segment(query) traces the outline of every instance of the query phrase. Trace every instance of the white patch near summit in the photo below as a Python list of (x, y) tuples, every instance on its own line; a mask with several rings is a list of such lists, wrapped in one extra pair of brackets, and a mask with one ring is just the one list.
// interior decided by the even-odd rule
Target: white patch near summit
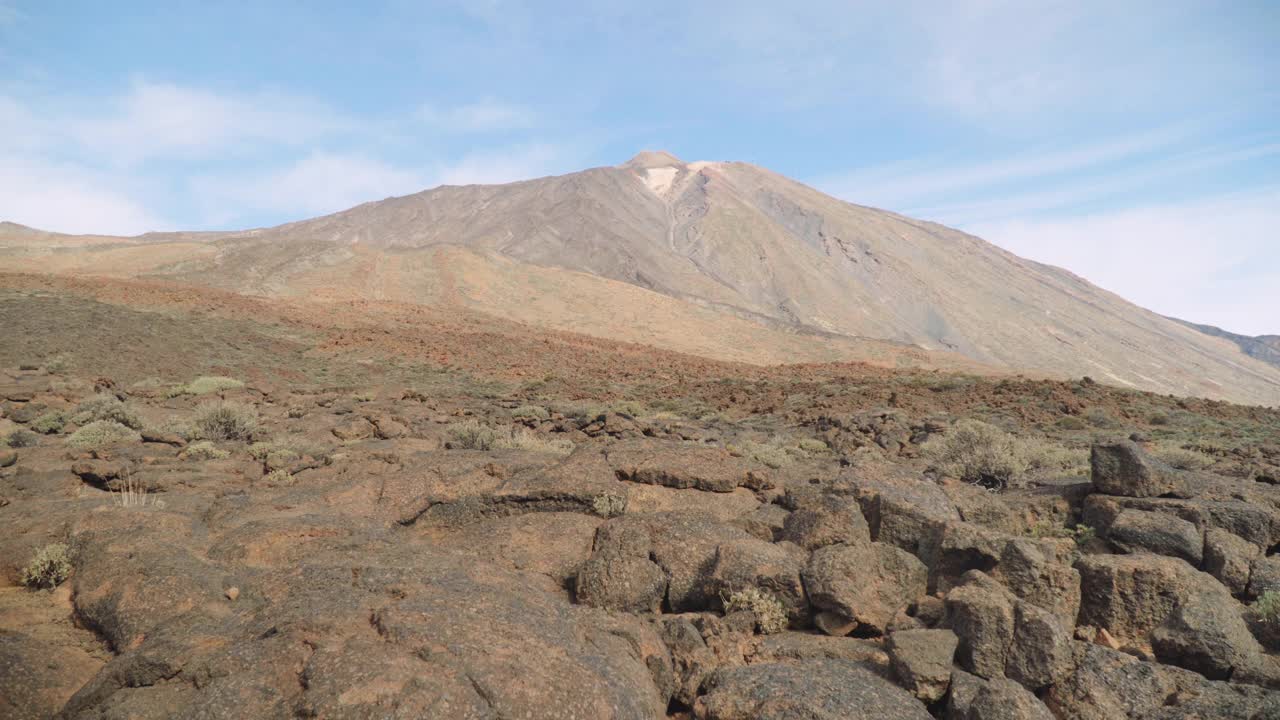
[(660, 167), (658, 168), (649, 168), (644, 171), (644, 181), (651, 191), (660, 196), (665, 195), (670, 189), (679, 170), (674, 167)]

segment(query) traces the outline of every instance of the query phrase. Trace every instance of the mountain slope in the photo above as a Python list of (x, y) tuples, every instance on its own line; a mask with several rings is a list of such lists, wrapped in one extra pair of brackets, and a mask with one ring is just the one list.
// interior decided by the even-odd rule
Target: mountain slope
[(1280, 367), (1280, 335), (1247, 336), (1224, 330), (1215, 326), (1192, 323), (1171, 317), (1175, 321), (1209, 335), (1226, 339), (1236, 344), (1246, 354), (1274, 366)]
[(1242, 353), (1236, 345), (1144, 310), (1063, 270), (1028, 261), (953, 229), (843, 202), (769, 171), (743, 163), (685, 163), (666, 153), (643, 153), (624, 165), (498, 186), (445, 187), (366, 204), (332, 215), (273, 228), (233, 233), (152, 235), (89, 248), (41, 252), (32, 241), (10, 240), (15, 269), (170, 278), (253, 294), (459, 305), (536, 325), (662, 346), (719, 358), (763, 362), (860, 359), (869, 338), (967, 358), (975, 363), (1059, 376), (1089, 375), (1111, 384), (1264, 404), (1280, 404), (1280, 370)]

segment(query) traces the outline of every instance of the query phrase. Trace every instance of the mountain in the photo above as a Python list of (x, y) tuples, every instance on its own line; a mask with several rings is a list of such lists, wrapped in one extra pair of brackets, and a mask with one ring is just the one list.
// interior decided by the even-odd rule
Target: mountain
[(998, 368), (1059, 377), (1088, 376), (1114, 385), (1262, 404), (1280, 404), (1280, 369), (1244, 353), (1237, 345), (1141, 308), (1060, 268), (1028, 261), (955, 229), (837, 200), (765, 169), (739, 162), (683, 162), (667, 152), (644, 152), (622, 165), (502, 185), (445, 186), (279, 227), (237, 232), (148, 234), (135, 238), (77, 240), (63, 236), (0, 229), (0, 251), (14, 270), (167, 279), (257, 295), (455, 305), (534, 325), (657, 346), (723, 359), (762, 363), (867, 359), (888, 364), (919, 361), (922, 352), (942, 367)]
[(1248, 336), (1230, 332), (1214, 326), (1193, 323), (1175, 319), (1174, 320), (1211, 336), (1227, 339), (1234, 343), (1246, 354), (1269, 364), (1280, 367), (1280, 335)]

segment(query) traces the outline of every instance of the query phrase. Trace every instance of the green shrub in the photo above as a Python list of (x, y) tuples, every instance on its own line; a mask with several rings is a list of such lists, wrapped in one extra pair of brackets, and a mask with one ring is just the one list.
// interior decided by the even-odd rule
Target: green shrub
[(293, 483), (294, 477), (288, 471), (281, 469), (276, 469), (269, 472), (263, 476), (262, 481), (272, 486), (288, 485)]
[(92, 450), (119, 443), (140, 442), (141, 436), (133, 429), (120, 423), (109, 420), (98, 420), (90, 423), (80, 428), (66, 439), (67, 444), (74, 448), (82, 450)]
[(1162, 412), (1152, 414), (1148, 419), (1148, 423), (1155, 426), (1166, 426), (1171, 423), (1171, 419), (1169, 415)]
[(1088, 408), (1084, 415), (1084, 419), (1095, 428), (1106, 429), (1114, 428), (1118, 426), (1118, 422), (1105, 410), (1099, 407)]
[(136, 430), (142, 429), (143, 425), (141, 418), (134, 409), (123, 402), (113, 395), (104, 393), (92, 397), (80, 403), (73, 412), (71, 418), (74, 423), (81, 426), (98, 421), (112, 421)]
[(574, 448), (574, 444), (569, 439), (549, 437), (532, 432), (525, 428), (517, 428), (512, 431), (509, 436), (498, 438), (494, 447), (557, 454), (569, 454)]
[(177, 386), (169, 391), (169, 397), (175, 397), (181, 395), (202, 395), (232, 389), (244, 388), (244, 383), (237, 379), (221, 376), (201, 376), (184, 385)]
[(61, 375), (67, 373), (71, 368), (72, 363), (69, 355), (61, 354), (52, 357), (45, 361), (42, 368), (48, 373)]
[(61, 412), (57, 411), (53, 411), (43, 414), (30, 423), (29, 428), (35, 432), (48, 435), (57, 433), (61, 431), (65, 425), (66, 421), (65, 415)]
[(731, 594), (723, 603), (726, 614), (742, 611), (750, 611), (755, 617), (758, 630), (763, 634), (772, 634), (786, 629), (788, 620), (785, 608), (776, 597), (755, 587), (751, 587)]
[(1280, 590), (1266, 590), (1251, 606), (1258, 619), (1269, 624), (1280, 623)]
[(512, 417), (519, 420), (528, 419), (543, 421), (550, 419), (550, 413), (548, 409), (542, 406), (530, 405), (525, 405), (517, 408), (512, 411)]
[(1158, 443), (1151, 453), (1159, 459), (1176, 468), (1186, 470), (1201, 470), (1210, 466), (1215, 462), (1212, 457), (1201, 452), (1170, 443)]
[(958, 422), (941, 438), (929, 442), (923, 447), (926, 456), (940, 472), (965, 481), (993, 489), (1001, 489), (1018, 484), (1031, 466), (1017, 439), (996, 427), (980, 421), (966, 419)]
[(1056, 422), (1056, 426), (1062, 430), (1073, 431), (1078, 431), (1087, 429), (1088, 425), (1085, 421), (1078, 417), (1069, 415), (1061, 418)]
[(496, 430), (474, 419), (470, 419), (459, 423), (450, 424), (446, 429), (446, 435), (448, 439), (448, 446), (451, 449), (491, 450), (497, 447), (499, 436)]
[(20, 428), (11, 432), (6, 439), (6, 444), (12, 448), (20, 448), (31, 447), (37, 445), (39, 441), (39, 435), (29, 430)]
[(594, 512), (601, 517), (606, 518), (610, 518), (619, 516), (625, 513), (627, 502), (626, 498), (621, 496), (605, 493), (595, 497), (592, 504)]
[(829, 452), (830, 448), (826, 442), (822, 440), (813, 438), (804, 438), (799, 441), (798, 447), (805, 452), (819, 454)]
[(72, 567), (70, 552), (67, 545), (60, 543), (54, 543), (46, 546), (37, 551), (30, 563), (21, 571), (21, 582), (28, 587), (50, 589), (58, 586), (69, 577)]
[(301, 458), (303, 453), (290, 447), (274, 442), (256, 442), (249, 449), (250, 456), (263, 463), (268, 471), (287, 468), (291, 464)]
[(226, 459), (230, 455), (229, 451), (218, 448), (210, 441), (201, 441), (189, 445), (181, 454), (184, 459), (197, 461)]
[(200, 404), (195, 411), (194, 426), (196, 433), (202, 439), (222, 441), (250, 440), (258, 426), (256, 410), (250, 406), (230, 401), (217, 401)]

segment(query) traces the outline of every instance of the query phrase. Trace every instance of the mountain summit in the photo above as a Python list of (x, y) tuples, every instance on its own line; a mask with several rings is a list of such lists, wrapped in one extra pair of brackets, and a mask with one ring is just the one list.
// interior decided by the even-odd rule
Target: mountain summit
[(539, 326), (653, 345), (723, 359), (762, 363), (855, 360), (898, 363), (920, 351), (986, 366), (1064, 377), (1088, 376), (1119, 386), (1264, 404), (1280, 404), (1280, 369), (1244, 354), (1235, 344), (1147, 311), (1064, 270), (1025, 260), (964, 232), (880, 210), (849, 204), (759, 167), (739, 162), (685, 162), (665, 151), (645, 151), (621, 165), (501, 185), (444, 186), (278, 227), (240, 232), (155, 234), (129, 239), (93, 239), (93, 252), (72, 253), (66, 236), (0, 230), (15, 270), (162, 277), (259, 295), (367, 300), (462, 306)]

